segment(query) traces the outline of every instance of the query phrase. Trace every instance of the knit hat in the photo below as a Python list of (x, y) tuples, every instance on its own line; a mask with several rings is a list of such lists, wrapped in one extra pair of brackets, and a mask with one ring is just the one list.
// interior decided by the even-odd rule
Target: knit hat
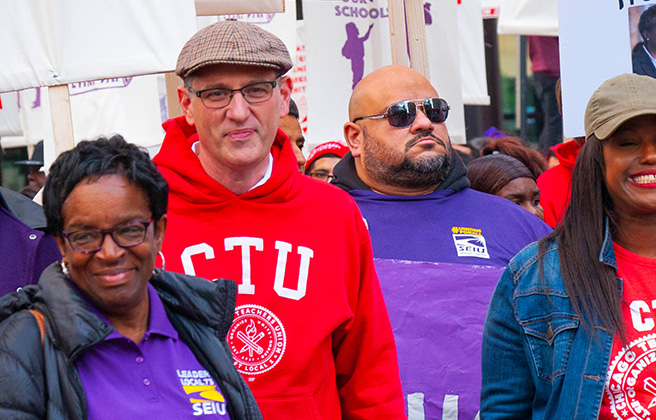
[(627, 121), (638, 116), (650, 114), (656, 114), (656, 78), (634, 74), (622, 74), (605, 81), (593, 94), (587, 105), (584, 119), (586, 140), (593, 134), (600, 140), (608, 138), (620, 126)]
[(281, 75), (287, 72), (293, 65), (290, 55), (282, 41), (276, 36), (251, 23), (229, 20), (225, 20), (214, 24), (202, 29), (190, 38), (180, 52), (176, 67), (176, 74), (183, 78), (206, 66), (216, 64), (225, 64), (244, 65), (271, 68)]
[(338, 142), (330, 141), (319, 145), (312, 149), (306, 161), (305, 167), (306, 171), (311, 166), (313, 162), (325, 155), (329, 154), (333, 154), (339, 156), (340, 158), (344, 157), (349, 150), (348, 147)]

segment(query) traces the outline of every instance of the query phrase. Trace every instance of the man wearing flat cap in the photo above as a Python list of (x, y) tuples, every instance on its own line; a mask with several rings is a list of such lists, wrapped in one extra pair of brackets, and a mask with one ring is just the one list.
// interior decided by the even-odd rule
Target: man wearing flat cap
[(236, 280), (238, 293), (235, 319), (227, 335), (236, 366), (252, 389), (265, 419), (405, 419), (394, 339), (374, 267), (369, 236), (355, 202), (341, 190), (301, 174), (288, 137), (278, 128), (279, 120), (288, 113), (292, 82), (285, 74), (292, 66), (290, 56), (280, 39), (252, 24), (227, 20), (205, 28), (192, 37), (180, 52), (176, 72), (185, 82), (178, 92), (184, 116), (165, 122), (166, 136), (155, 162), (170, 184), (169, 225), (162, 249), (167, 269), (211, 279), (222, 277)]

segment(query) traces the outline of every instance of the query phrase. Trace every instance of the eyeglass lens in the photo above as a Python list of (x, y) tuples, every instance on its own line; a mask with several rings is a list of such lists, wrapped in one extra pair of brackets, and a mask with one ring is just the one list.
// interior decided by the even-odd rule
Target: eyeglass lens
[(135, 246), (143, 242), (146, 234), (147, 227), (151, 222), (135, 222), (117, 226), (109, 230), (100, 230), (96, 229), (80, 230), (66, 234), (72, 247), (77, 251), (86, 252), (92, 252), (100, 249), (104, 240), (105, 234), (109, 233), (116, 244), (121, 247), (128, 247)]
[(232, 90), (219, 88), (202, 91), (200, 96), (204, 104), (209, 107), (224, 107), (228, 105), (232, 99), (233, 93), (239, 91), (247, 102), (252, 103), (258, 103), (266, 101), (271, 98), (275, 86), (275, 82), (262, 82), (249, 85), (239, 89)]
[(334, 177), (334, 175), (326, 174), (328, 173), (318, 172), (311, 172), (310, 175), (311, 176), (315, 178), (323, 181), (330, 182)]
[[(408, 101), (404, 101), (390, 106), (387, 112), (389, 124), (393, 127), (397, 128), (406, 127), (413, 123), (417, 114), (417, 106), (414, 102)], [(431, 122), (436, 123), (441, 123), (445, 121), (448, 115), (449, 108), (447, 103), (444, 99), (438, 98), (430, 98), (422, 102), (421, 107)]]

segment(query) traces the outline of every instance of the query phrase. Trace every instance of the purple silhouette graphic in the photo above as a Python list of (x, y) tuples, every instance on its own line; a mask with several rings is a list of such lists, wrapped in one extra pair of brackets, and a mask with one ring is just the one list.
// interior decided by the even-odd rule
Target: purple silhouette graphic
[(424, 4), (424, 10), (425, 24), (427, 25), (431, 25), (432, 23), (432, 17), (430, 11), (431, 5), (432, 4), (427, 2), (427, 3)]
[(369, 37), (373, 26), (373, 22), (369, 27), (368, 31), (363, 37), (359, 37), (359, 31), (355, 23), (349, 21), (345, 27), (347, 38), (342, 50), (342, 55), (351, 61), (351, 65), (353, 76), (353, 81), (352, 88), (355, 88), (358, 82), (362, 79), (364, 70), (364, 43)]
[(41, 87), (37, 87), (36, 90), (36, 97), (32, 105), (32, 109), (36, 108), (41, 106)]

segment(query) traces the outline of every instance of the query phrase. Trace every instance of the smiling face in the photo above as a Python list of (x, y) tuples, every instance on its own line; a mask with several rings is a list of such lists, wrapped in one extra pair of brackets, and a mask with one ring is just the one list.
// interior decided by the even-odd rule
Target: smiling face
[[(344, 125), (345, 137), (356, 160), (356, 169), (362, 180), (375, 190), (385, 192), (387, 186), (410, 193), (424, 193), (434, 190), (448, 173), (450, 160), (450, 141), (445, 123), (432, 123), (418, 106), (416, 118), (410, 126), (399, 128), (392, 127), (386, 118), (360, 120), (355, 123), (350, 122)], [(388, 66), (371, 73), (360, 82), (354, 91), (349, 107), (349, 117), (351, 121), (358, 117), (380, 114), (385, 112), (390, 105), (403, 101), (438, 97), (437, 93), (428, 80), (414, 70), (401, 66)]]
[[(100, 250), (86, 254), (75, 251), (71, 246), (69, 241), (58, 235), (57, 240), (64, 262), (68, 267), (72, 280), (97, 309), (109, 317), (123, 317), (136, 312), (148, 314), (148, 303), (147, 284), (151, 276), (157, 254), (160, 250), (166, 226), (166, 215), (148, 226), (145, 239), (141, 244), (127, 248), (121, 248), (114, 241), (110, 234), (106, 234)], [(105, 175), (90, 181), (88, 177), (78, 183), (65, 200), (62, 207), (63, 231), (68, 232), (83, 229), (109, 229), (124, 223), (139, 221), (148, 221), (152, 216), (147, 198), (144, 192), (122, 175)]]
[(656, 214), (656, 115), (644, 115), (632, 119), (622, 124), (607, 140), (602, 140), (606, 186), (615, 206), (615, 210), (619, 217), (637, 217)]
[[(265, 102), (249, 104), (240, 93), (234, 91), (232, 99), (226, 107), (218, 109), (212, 109), (205, 106), (200, 98), (183, 88), (179, 88), (179, 97), (187, 122), (195, 126), (199, 136), (200, 150), (198, 155), (201, 163), (210, 176), (222, 171), (256, 173), (255, 178), (259, 179), (265, 172), (271, 147), (274, 141), (281, 117), (287, 115), (291, 90), (291, 81), (287, 76), (278, 79), (271, 98)], [(194, 73), (191, 80), (192, 88), (197, 91), (214, 88), (238, 89), (253, 83), (277, 80), (274, 70), (262, 67), (231, 65), (212, 65), (204, 68)]]
[(509, 200), (519, 205), (526, 210), (543, 220), (544, 220), (544, 211), (540, 203), (540, 192), (534, 179), (523, 177), (521, 178), (516, 178), (511, 181), (495, 194), (496, 195)]

